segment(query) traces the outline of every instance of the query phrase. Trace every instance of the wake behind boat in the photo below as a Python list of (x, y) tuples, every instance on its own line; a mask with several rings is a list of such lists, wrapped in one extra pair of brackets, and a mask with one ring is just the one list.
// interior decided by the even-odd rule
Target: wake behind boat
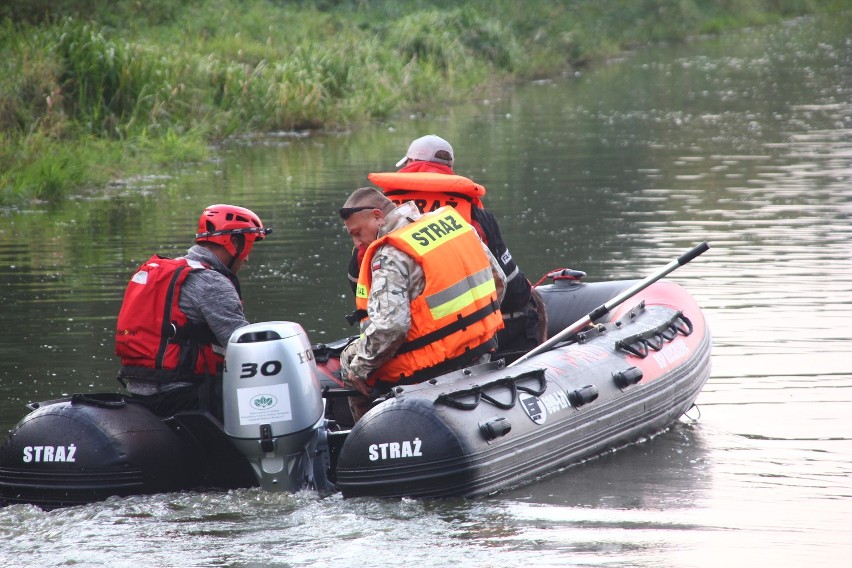
[(292, 322), (261, 322), (237, 330), (228, 342), (224, 380), (224, 422), (205, 412), (183, 412), (164, 419), (115, 393), (85, 394), (30, 405), (32, 410), (10, 433), (0, 451), (0, 501), (4, 503), (31, 503), (48, 508), (91, 502), (109, 497), (183, 490), (226, 489), (257, 486), (270, 491), (295, 491), (309, 486), (323, 492), (341, 491), (344, 496), (415, 497), (478, 496), (528, 482), (539, 476), (662, 431), (690, 409), (710, 374), (711, 337), (699, 306), (684, 288), (661, 278), (707, 249), (704, 243), (650, 279), (585, 283), (575, 271), (555, 271), (549, 284), (538, 287), (546, 306), (551, 341), (523, 357), (515, 354), (409, 386), (397, 386), (354, 425), (338, 375), (339, 354), (346, 341), (333, 345), (311, 345), (302, 327)]

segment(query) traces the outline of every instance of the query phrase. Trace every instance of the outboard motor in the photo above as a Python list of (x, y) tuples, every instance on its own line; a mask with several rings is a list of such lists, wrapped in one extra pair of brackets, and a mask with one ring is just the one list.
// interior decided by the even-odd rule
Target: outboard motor
[(322, 491), (332, 491), (333, 487), (328, 478), (330, 463), (327, 438), (327, 424), (318, 373), (311, 345), (303, 328), (294, 322), (263, 322), (242, 327), (233, 333), (227, 346), (223, 382), (224, 426), (225, 432), (250, 463), (262, 489), (273, 491), (298, 491), (306, 486)]

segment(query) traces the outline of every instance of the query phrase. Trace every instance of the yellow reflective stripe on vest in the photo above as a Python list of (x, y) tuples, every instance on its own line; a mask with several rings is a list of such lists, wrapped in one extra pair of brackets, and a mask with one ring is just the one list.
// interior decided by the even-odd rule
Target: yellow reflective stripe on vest
[(421, 256), (462, 234), (466, 230), (473, 230), (458, 213), (449, 208), (445, 213), (433, 221), (425, 223), (417, 222), (411, 226), (413, 230), (404, 230), (399, 236)]
[(496, 287), (489, 265), (489, 267), (469, 276), (446, 289), (431, 295), (425, 299), (433, 318), (437, 320), (457, 312), (461, 312), (466, 307), (473, 304), (477, 300), (496, 293)]

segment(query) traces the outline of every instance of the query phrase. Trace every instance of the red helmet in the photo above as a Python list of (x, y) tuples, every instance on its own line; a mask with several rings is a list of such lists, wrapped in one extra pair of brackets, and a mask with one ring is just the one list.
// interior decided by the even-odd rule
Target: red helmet
[[(196, 243), (206, 241), (221, 245), (236, 259), (243, 260), (247, 258), (255, 241), (264, 239), (271, 229), (265, 228), (257, 215), (250, 210), (242, 207), (224, 204), (209, 205), (201, 215), (198, 225), (198, 231), (195, 236)], [(233, 245), (231, 235), (245, 235), (245, 244), (239, 250)]]

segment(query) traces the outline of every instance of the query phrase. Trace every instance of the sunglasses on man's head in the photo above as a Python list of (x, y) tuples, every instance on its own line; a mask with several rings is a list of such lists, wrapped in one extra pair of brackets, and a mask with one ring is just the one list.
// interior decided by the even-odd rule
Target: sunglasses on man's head
[(376, 209), (378, 207), (370, 206), (362, 206), (358, 207), (344, 207), (339, 210), (339, 214), (342, 220), (346, 220), (354, 214), (361, 211), (368, 210)]

